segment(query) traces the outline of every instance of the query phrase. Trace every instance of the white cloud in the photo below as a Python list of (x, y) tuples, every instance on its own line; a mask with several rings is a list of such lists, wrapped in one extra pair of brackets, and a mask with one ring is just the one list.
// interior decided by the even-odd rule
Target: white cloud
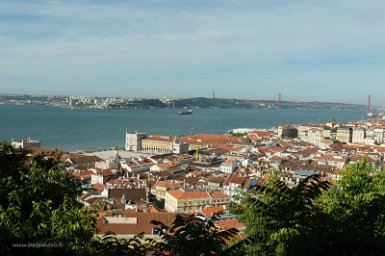
[(113, 74), (118, 78), (128, 74), (139, 75), (149, 72), (169, 72), (181, 70), (216, 69), (235, 67), (249, 68), (264, 66), (271, 83), (285, 83), (274, 79), (277, 69), (288, 68), (292, 65), (312, 65), (316, 67), (333, 63), (337, 69), (352, 60), (364, 64), (373, 59), (385, 58), (385, 35), (383, 25), (385, 21), (385, 4), (381, 1), (345, 1), (213, 1), (205, 5), (205, 1), (201, 1), (202, 6), (194, 5), (194, 1), (154, 1), (147, 3), (140, 1), (122, 1), (115, 4), (103, 2), (98, 4), (93, 1), (66, 1), (14, 2), (0, 3), (0, 15), (7, 17), (0, 20), (0, 75), (9, 77), (24, 76), (33, 78), (34, 74), (45, 77), (72, 76), (85, 76), (92, 81), (88, 74)]

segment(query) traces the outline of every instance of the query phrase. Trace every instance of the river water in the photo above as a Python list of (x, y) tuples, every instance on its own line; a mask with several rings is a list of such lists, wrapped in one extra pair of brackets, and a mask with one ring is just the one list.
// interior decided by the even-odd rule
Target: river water
[(215, 133), (222, 134), (234, 128), (267, 128), (276, 127), (281, 124), (330, 122), (334, 118), (339, 122), (345, 122), (361, 120), (365, 117), (365, 112), (361, 110), (324, 110), (302, 109), (283, 109), (279, 112), (273, 109), (194, 109), (192, 115), (179, 115), (177, 109), (137, 110), (101, 110), (69, 109), (29, 105), (0, 105), (0, 140), (19, 140), (29, 137), (42, 140), (42, 147), (57, 148), (68, 151), (77, 150), (93, 150), (114, 147), (124, 147), (125, 131), (139, 131), (154, 134), (176, 136), (197, 133)]

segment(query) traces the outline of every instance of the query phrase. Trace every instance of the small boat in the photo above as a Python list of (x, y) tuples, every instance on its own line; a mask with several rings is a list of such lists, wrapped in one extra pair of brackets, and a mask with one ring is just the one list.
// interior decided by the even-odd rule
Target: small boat
[(189, 115), (193, 113), (192, 110), (185, 110), (183, 111), (179, 111), (179, 114), (182, 115)]

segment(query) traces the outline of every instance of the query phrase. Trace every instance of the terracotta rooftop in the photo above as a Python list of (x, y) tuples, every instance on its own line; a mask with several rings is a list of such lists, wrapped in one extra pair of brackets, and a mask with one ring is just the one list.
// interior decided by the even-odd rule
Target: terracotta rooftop
[(73, 172), (72, 175), (76, 177), (78, 177), (82, 179), (91, 179), (91, 175), (95, 173), (92, 171), (80, 171), (82, 172), (77, 171), (75, 172)]
[(103, 191), (104, 190), (104, 186), (101, 184), (93, 184), (91, 185), (94, 190), (99, 191)]
[(231, 165), (235, 162), (237, 161), (234, 159), (227, 159), (221, 164), (223, 164)]
[(177, 190), (169, 191), (168, 193), (172, 196), (177, 199), (191, 199), (206, 198), (210, 198), (210, 196), (208, 192), (206, 191), (186, 191), (179, 189)]
[(235, 145), (225, 144), (223, 145), (219, 145), (217, 148), (223, 149), (229, 151), (238, 151), (242, 150), (246, 148), (246, 146), (242, 145)]
[(165, 181), (157, 181), (153, 186), (153, 188), (158, 187), (160, 187), (170, 189), (172, 188), (173, 189), (181, 187), (182, 186), (178, 183), (175, 183), (171, 181), (167, 180)]
[(247, 178), (239, 176), (230, 175), (226, 180), (224, 184), (224, 186), (228, 186), (232, 183), (233, 184), (237, 184), (243, 187), (244, 189), (247, 186), (250, 180), (251, 179), (247, 177)]
[(281, 147), (286, 148), (291, 146), (291, 144), (289, 142), (285, 141), (280, 141), (279, 144)]
[(206, 217), (211, 217), (215, 214), (221, 213), (226, 210), (225, 209), (225, 208), (222, 204), (221, 206), (214, 206), (206, 207), (202, 209), (202, 214)]
[(113, 175), (118, 171), (114, 169), (103, 169), (105, 170), (101, 170), (97, 171), (96, 175), (107, 176), (111, 176)]
[(230, 196), (222, 192), (219, 191), (215, 191), (211, 193), (211, 197), (214, 198), (227, 198)]
[(103, 161), (102, 159), (96, 156), (77, 155), (76, 155), (68, 158), (67, 161), (69, 160), (70, 161), (74, 164), (94, 163), (99, 161)]
[(108, 192), (108, 198), (110, 198), (121, 199), (123, 195), (125, 196), (126, 200), (134, 202), (136, 204), (147, 201), (147, 196), (146, 189), (144, 188), (140, 188), (138, 189), (109, 189)]
[(182, 142), (186, 142), (192, 144), (200, 144), (204, 145), (207, 144), (212, 145), (217, 144), (232, 143), (236, 143), (240, 141), (239, 138), (232, 136), (213, 134), (194, 134), (196, 135), (186, 136), (181, 136), (180, 139)]
[(230, 219), (226, 220), (220, 220), (215, 222), (215, 223), (218, 227), (222, 229), (239, 228), (244, 228), (245, 226), (244, 224), (240, 222), (236, 219)]
[(127, 217), (136, 218), (136, 224), (112, 224), (108, 223), (104, 224), (103, 221), (106, 214), (101, 214), (97, 221), (97, 225), (99, 229), (99, 234), (105, 234), (108, 232), (112, 232), (117, 235), (135, 235), (144, 232), (145, 235), (152, 235), (153, 229), (157, 227), (149, 222), (153, 220), (161, 222), (165, 225), (169, 226), (175, 221), (176, 215), (175, 213), (170, 213), (160, 212), (156, 213), (150, 212), (145, 213), (143, 212), (137, 212), (130, 210), (125, 210), (121, 216)]
[(164, 162), (166, 163), (161, 163), (156, 165), (156, 167), (160, 168), (161, 169), (166, 169), (174, 167), (178, 165), (178, 163), (176, 162)]
[(225, 180), (221, 177), (215, 176), (210, 178), (209, 177), (208, 182), (215, 183), (223, 183)]

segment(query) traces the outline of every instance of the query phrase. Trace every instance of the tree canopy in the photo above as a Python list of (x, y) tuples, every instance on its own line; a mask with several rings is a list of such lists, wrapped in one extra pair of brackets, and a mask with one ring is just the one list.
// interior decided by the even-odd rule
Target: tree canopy
[[(237, 231), (233, 230), (219, 230), (214, 226), (212, 221), (203, 221), (193, 216), (185, 216), (179, 215), (171, 227), (161, 226), (166, 232), (161, 235), (162, 243), (144, 239), (143, 235), (139, 234), (132, 239), (119, 239), (113, 234), (108, 234), (102, 238), (96, 237), (97, 229), (95, 225), (96, 215), (90, 208), (84, 206), (76, 200), (82, 189), (82, 182), (68, 173), (60, 164), (58, 160), (61, 153), (56, 152), (48, 156), (32, 156), (28, 150), (16, 149), (7, 144), (0, 144), (0, 255), (50, 255), (54, 254), (75, 255), (211, 255), (217, 255), (224, 249), (226, 242)], [(203, 242), (206, 246), (201, 246)]]
[(236, 230), (220, 230), (216, 228), (214, 222), (195, 215), (179, 215), (169, 228), (158, 222), (152, 222), (161, 229), (160, 241), (146, 240), (141, 233), (132, 239), (119, 239), (113, 234), (108, 234), (103, 238), (96, 237), (95, 213), (75, 200), (82, 190), (82, 182), (65, 171), (58, 160), (59, 151), (47, 156), (32, 156), (29, 151), (14, 148), (7, 144), (0, 144), (0, 255), (50, 255), (54, 254), (77, 255), (257, 255), (385, 255), (385, 174), (383, 169), (369, 164), (366, 158), (356, 164), (347, 166), (342, 174), (342, 178), (334, 183), (330, 183), (315, 175), (308, 177), (293, 187), (272, 177), (258, 186), (255, 193), (246, 193), (239, 203), (232, 203), (230, 209), (246, 227), (243, 237), (238, 236)]
[(87, 214), (87, 208), (76, 201), (76, 197), (82, 190), (80, 180), (74, 178), (63, 169), (58, 163), (57, 156), (53, 155), (44, 157), (42, 156), (32, 157), (29, 151), (14, 148), (7, 144), (0, 144), (0, 255), (14, 255), (34, 252), (35, 254), (48, 255), (56, 253), (75, 254), (87, 254), (90, 249), (89, 245), (96, 230), (94, 224), (94, 216)]
[(333, 184), (321, 180), (319, 176), (315, 175), (309, 177), (300, 182), (297, 187), (290, 187), (282, 181), (270, 179), (258, 188), (256, 194), (247, 194), (240, 205), (233, 205), (232, 209), (246, 225), (245, 238), (234, 245), (233, 248), (247, 255), (385, 255), (385, 234), (384, 230), (385, 221), (384, 217), (385, 209), (385, 176), (384, 172), (371, 166), (365, 158), (357, 164), (347, 166), (341, 180)]

